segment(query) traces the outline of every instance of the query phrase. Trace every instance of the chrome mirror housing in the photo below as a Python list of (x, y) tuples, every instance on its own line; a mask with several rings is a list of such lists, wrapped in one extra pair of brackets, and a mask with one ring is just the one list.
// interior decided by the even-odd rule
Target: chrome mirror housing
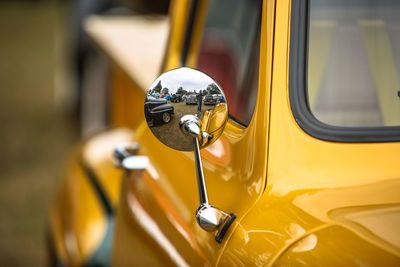
[[(163, 143), (171, 148), (183, 151), (193, 151), (193, 137), (198, 137), (200, 148), (204, 148), (213, 143), (221, 134), (224, 128), (228, 118), (228, 108), (225, 95), (221, 87), (210, 77), (204, 73), (187, 67), (183, 67), (166, 72), (159, 76), (150, 87), (146, 94), (145, 107), (145, 116), (152, 133)], [(194, 126), (193, 121), (195, 121), (199, 129), (195, 132), (187, 134), (188, 126)]]
[(208, 75), (200, 71), (185, 67), (162, 73), (152, 84), (146, 94), (144, 110), (146, 120), (153, 134), (164, 144), (173, 149), (184, 151), (194, 151), (194, 155), (200, 204), (196, 212), (196, 220), (201, 228), (209, 232), (217, 232), (215, 238), (217, 242), (221, 242), (227, 230), (237, 216), (233, 214), (228, 214), (209, 204), (200, 153), (200, 149), (208, 146), (220, 137), (228, 120), (228, 106), (225, 95), (221, 87)]

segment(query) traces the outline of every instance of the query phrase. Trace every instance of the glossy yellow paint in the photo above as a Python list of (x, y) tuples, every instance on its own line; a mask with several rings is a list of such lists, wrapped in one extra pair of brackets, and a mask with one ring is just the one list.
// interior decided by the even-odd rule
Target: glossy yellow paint
[(50, 226), (52, 230), (56, 251), (62, 261), (72, 266), (80, 266), (84, 261), (97, 247), (105, 233), (106, 227), (106, 219), (99, 204), (93, 187), (88, 180), (80, 165), (73, 160), (69, 165), (67, 174), (63, 181), (61, 191), (58, 195), (59, 197), (54, 204), (50, 211)]
[(128, 127), (134, 130), (140, 124), (144, 115), (143, 106), (143, 100), (145, 96), (145, 91), (136, 83), (119, 67), (112, 64), (110, 73), (111, 79), (109, 96), (110, 94), (110, 123), (115, 127)]
[[(136, 134), (130, 131), (120, 129), (109, 131), (92, 138), (78, 147), (72, 155), (69, 163), (66, 168), (66, 174), (62, 181), (61, 190), (58, 194), (56, 199), (50, 208), (49, 217), (50, 231), (58, 259), (70, 266), (80, 266), (90, 258), (103, 239), (106, 231), (107, 223), (107, 218), (95, 189), (89, 181), (88, 176), (82, 169), (81, 162), (87, 164), (93, 171), (100, 185), (113, 206), (117, 205), (120, 194), (120, 188), (122, 176), (122, 171), (115, 168), (113, 163), (112, 154), (114, 147), (123, 142), (127, 142), (133, 139), (141, 141), (140, 135), (151, 135), (144, 121), (143, 104), (145, 89), (138, 86), (119, 66), (112, 64), (111, 73), (111, 124), (116, 127), (128, 127), (136, 130)], [(169, 69), (179, 66), (184, 33), (186, 28), (186, 20), (188, 15), (189, 1), (174, 0), (170, 8), (170, 19), (172, 27), (164, 68)], [(159, 148), (165, 149), (163, 145), (153, 140), (149, 146), (155, 146), (155, 151)], [(190, 170), (194, 169), (193, 159), (188, 159), (185, 154), (185, 159), (190, 161), (186, 168)], [(146, 257), (146, 250), (140, 250), (140, 257)], [(186, 219), (193, 219), (189, 214), (193, 211), (186, 213)], [(123, 223), (119, 223), (118, 229), (124, 229)], [(122, 201), (120, 214), (122, 214), (124, 202)], [(196, 194), (192, 194), (194, 203), (196, 199)], [(190, 182), (195, 187), (195, 179)], [(131, 221), (127, 221), (129, 225), (133, 225)], [(179, 218), (179, 213), (174, 216)], [(129, 238), (135, 239), (134, 235)]]
[(336, 143), (319, 140), (308, 135), (297, 124), (291, 112), (289, 100), (288, 85), (290, 10), (290, 0), (277, 1), (271, 108), (271, 116), (267, 179), (267, 187), (262, 197), (242, 221), (237, 221), (235, 232), (227, 243), (227, 247), (221, 260), (222, 265), (285, 265), (290, 264), (327, 266), (344, 265), (348, 264), (398, 266), (400, 262), (400, 234), (397, 226), (400, 221), (400, 160), (399, 155), (400, 143)]
[[(182, 263), (190, 265), (217, 264), (225, 244), (219, 244), (214, 239), (214, 235), (203, 230), (197, 225), (194, 214), (199, 204), (193, 153), (176, 151), (167, 147), (157, 140), (143, 120), (143, 124), (137, 132), (135, 139), (141, 143), (142, 147), (140, 153), (150, 157), (151, 166), (141, 175), (127, 178), (129, 182), (138, 185), (122, 189), (120, 208), (116, 221), (116, 231), (113, 246), (113, 266), (132, 264), (136, 261), (162, 265), (167, 254), (170, 258), (168, 262), (176, 264)], [(269, 110), (269, 89), (271, 73), (273, 14), (273, 2), (264, 6), (263, 13), (261, 47), (265, 53), (261, 53), (261, 63), (259, 82), (258, 100), (252, 122), (246, 129), (230, 119), (221, 138), (209, 147), (202, 151), (204, 170), (210, 202), (225, 211), (235, 213), (240, 220), (264, 191), (265, 183)], [(143, 252), (129, 256), (130, 250), (139, 241), (145, 244), (159, 244), (145, 247)], [(171, 64), (177, 60), (167, 55), (167, 66), (174, 68), (180, 66)], [(157, 225), (156, 234), (144, 226), (153, 224)], [(160, 257), (159, 261), (147, 258), (150, 252), (155, 258)], [(198, 53), (192, 47), (188, 53)], [(143, 216), (147, 222), (143, 222)]]
[(204, 24), (206, 20), (209, 2), (209, 0), (201, 0), (203, 1), (198, 1), (197, 14), (195, 18), (195, 23), (193, 28), (193, 32), (191, 41), (191, 45), (188, 52), (188, 56), (186, 64), (186, 66), (193, 68), (196, 68), (197, 64), (198, 56), (198, 51), (199, 51), (202, 38), (202, 36)]
[[(112, 266), (149, 265), (154, 266), (177, 265), (263, 266), (274, 265), (342, 265), (353, 264), (398, 266), (400, 262), (400, 235), (398, 226), (400, 222), (400, 143), (332, 143), (311, 137), (298, 126), (290, 110), (288, 80), (290, 29), (290, 0), (267, 1), (263, 3), (260, 56), (259, 87), (256, 108), (250, 125), (246, 128), (229, 120), (221, 137), (209, 147), (201, 151), (210, 203), (227, 212), (233, 212), (238, 216), (220, 245), (216, 242), (213, 235), (202, 230), (195, 221), (195, 211), (199, 204), (193, 156), (192, 152), (179, 152), (165, 146), (154, 137), (144, 119), (142, 105), (132, 115), (135, 121), (131, 123), (130, 118), (118, 120), (117, 124), (131, 127), (135, 132), (127, 131), (123, 134), (104, 133), (85, 144), (73, 155), (61, 193), (51, 212), (51, 228), (56, 240), (57, 253), (73, 266), (79, 264), (92, 253), (104, 233), (105, 217), (93, 192), (84, 182), (86, 178), (76, 163), (76, 159), (83, 156), (99, 177), (101, 183), (117, 210), (112, 255)], [(174, 0), (170, 10), (172, 29), (163, 70), (179, 67), (189, 1)], [(125, 173), (113, 168), (111, 156), (112, 149), (120, 141), (136, 140), (142, 145), (139, 153), (149, 157), (150, 165), (145, 171)], [(201, 6), (194, 30), (195, 40), (189, 50), (189, 65), (195, 66), (207, 1), (201, 1)], [(136, 97), (145, 91), (127, 80), (115, 83), (115, 87), (124, 86), (136, 92), (129, 92), (127, 98)], [(74, 233), (78, 249), (70, 250), (66, 233)], [(89, 232), (92, 223), (97, 232)], [(124, 77), (121, 72), (115, 77)]]
[[(172, 69), (180, 66), (181, 60), (181, 52), (183, 44), (185, 31), (186, 27), (186, 22), (188, 18), (189, 12), (189, 7), (190, 1), (182, 0), (172, 0), (170, 5), (169, 14), (171, 26), (171, 30), (169, 39), (168, 48), (166, 54), (165, 61), (162, 68), (164, 71)], [(147, 90), (147, 88), (144, 89)]]
[[(110, 74), (111, 81), (110, 86), (110, 124), (114, 127), (128, 127), (135, 130), (143, 120), (144, 114), (143, 105), (145, 94), (148, 88), (143, 88), (139, 86), (140, 82), (132, 80), (132, 79), (122, 68), (110, 61), (112, 64)], [(180, 58), (186, 26), (186, 22), (189, 11), (189, 1), (183, 0), (175, 0), (170, 3), (169, 13), (170, 33), (168, 45), (165, 53), (169, 56), (164, 59), (163, 65), (159, 71), (166, 70), (175, 68), (180, 65)], [(150, 54), (148, 58), (152, 58)]]
[(207, 132), (207, 133), (211, 135), (220, 136), (220, 134), (223, 130), (225, 123), (223, 123), (227, 120), (228, 114), (228, 108), (226, 103), (220, 103), (215, 106), (213, 110), (208, 110), (204, 113), (201, 125), (201, 131)]
[(98, 193), (91, 182), (87, 172), (86, 167), (91, 169), (96, 178), (112, 206), (116, 206), (120, 193), (120, 187), (122, 175), (122, 171), (115, 168), (112, 156), (113, 149), (117, 144), (128, 142), (133, 135), (132, 131), (125, 129), (116, 129), (96, 136), (78, 146), (72, 154), (70, 159), (66, 167), (66, 171), (56, 199), (51, 205), (49, 213), (49, 224), (55, 249), (60, 261), (71, 266), (82, 266), (98, 247), (102, 241), (106, 232), (108, 221), (107, 215), (99, 198)]

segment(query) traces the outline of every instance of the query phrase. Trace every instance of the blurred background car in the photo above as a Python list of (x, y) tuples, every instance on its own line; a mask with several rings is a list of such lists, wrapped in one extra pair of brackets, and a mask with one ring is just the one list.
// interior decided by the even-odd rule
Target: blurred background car
[(207, 94), (204, 98), (204, 104), (207, 105), (216, 105), (218, 103), (218, 99), (217, 95), (213, 96), (215, 95)]
[(191, 94), (187, 96), (185, 101), (187, 105), (193, 104), (197, 104), (197, 99), (195, 94)]
[(182, 96), (178, 94), (173, 94), (170, 100), (171, 100), (171, 102), (175, 103), (179, 103), (183, 101)]

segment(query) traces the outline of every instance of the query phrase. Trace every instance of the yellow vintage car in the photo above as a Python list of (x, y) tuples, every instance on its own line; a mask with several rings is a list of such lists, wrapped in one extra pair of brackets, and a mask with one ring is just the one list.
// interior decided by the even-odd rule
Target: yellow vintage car
[[(93, 17), (86, 24), (88, 34), (110, 61), (111, 92), (110, 115), (112, 128), (83, 142), (73, 151), (64, 171), (60, 190), (49, 210), (49, 247), (52, 263), (57, 266), (275, 266), (400, 266), (400, 2), (393, 0), (349, 0), (345, 1), (311, 0), (191, 0), (172, 0), (168, 18), (135, 17), (127, 25), (109, 18)], [(175, 103), (173, 121), (158, 128), (147, 125), (143, 108), (145, 97), (155, 90), (159, 81), (174, 90), (180, 85), (199, 94), (195, 89), (220, 90), (221, 99), (216, 106), (186, 106), (184, 102)], [(199, 83), (206, 80), (212, 85), (208, 89)], [(182, 108), (193, 109), (179, 115)], [(128, 45), (130, 37), (137, 46)]]

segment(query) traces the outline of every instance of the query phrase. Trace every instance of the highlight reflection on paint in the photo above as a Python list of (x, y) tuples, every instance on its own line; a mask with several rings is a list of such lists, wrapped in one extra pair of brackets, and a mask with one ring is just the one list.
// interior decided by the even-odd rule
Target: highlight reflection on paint
[(172, 260), (179, 266), (189, 266), (176, 250), (173, 245), (162, 232), (158, 226), (148, 213), (144, 209), (137, 200), (133, 194), (128, 194), (128, 198), (129, 206), (135, 219), (150, 236), (155, 239), (158, 244), (164, 249)]

